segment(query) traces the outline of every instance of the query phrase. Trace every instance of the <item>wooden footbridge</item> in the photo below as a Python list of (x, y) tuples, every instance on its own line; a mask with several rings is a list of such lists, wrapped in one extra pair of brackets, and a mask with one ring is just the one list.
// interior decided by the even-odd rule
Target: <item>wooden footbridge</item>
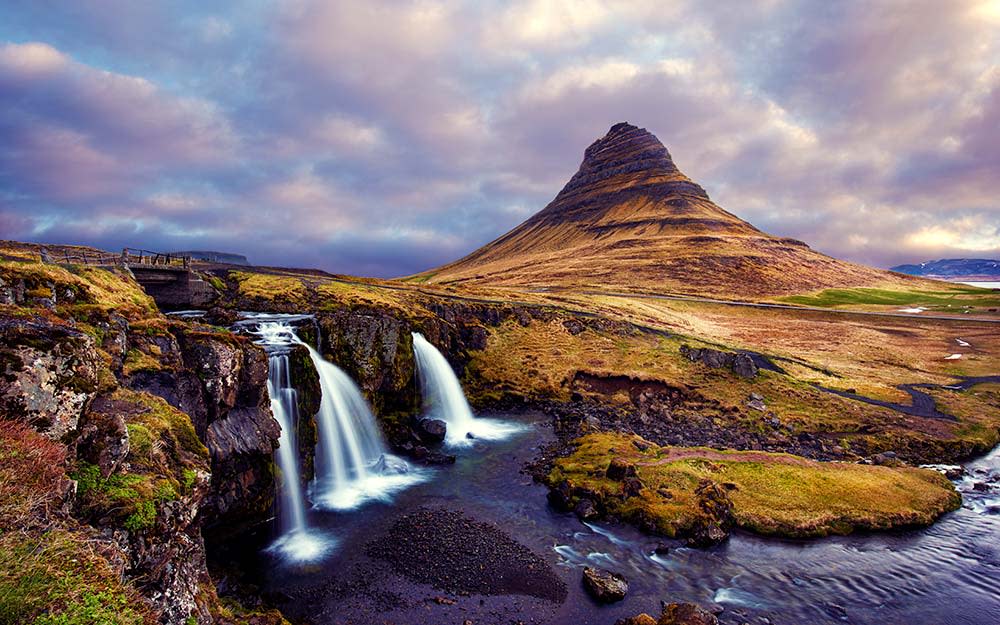
[(156, 302), (159, 307), (165, 310), (172, 310), (208, 307), (218, 296), (218, 292), (197, 272), (192, 269), (192, 256), (179, 255), (132, 248), (125, 248), (118, 254), (82, 249), (64, 249), (57, 252), (41, 251), (42, 261), (59, 264), (85, 265), (105, 268), (120, 267), (128, 269), (143, 288)]

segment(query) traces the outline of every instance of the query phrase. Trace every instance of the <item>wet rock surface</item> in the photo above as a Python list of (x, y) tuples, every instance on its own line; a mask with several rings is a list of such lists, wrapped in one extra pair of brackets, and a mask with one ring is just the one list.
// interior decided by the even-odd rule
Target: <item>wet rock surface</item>
[(451, 593), (476, 593), (486, 595), (520, 594), (562, 603), (567, 593), (566, 586), (552, 570), (547, 562), (494, 525), (473, 520), (455, 511), (433, 508), (421, 508), (400, 516), (382, 539), (367, 545), (368, 556), (386, 561), (398, 572), (414, 580)]
[(628, 582), (624, 577), (618, 574), (599, 570), (591, 567), (584, 567), (582, 574), (582, 580), (585, 588), (590, 596), (599, 603), (613, 603), (624, 599), (628, 591)]

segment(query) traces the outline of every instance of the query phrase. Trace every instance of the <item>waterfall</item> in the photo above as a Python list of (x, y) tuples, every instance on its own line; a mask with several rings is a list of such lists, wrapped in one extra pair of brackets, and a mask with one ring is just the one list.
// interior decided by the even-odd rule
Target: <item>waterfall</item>
[(447, 426), (445, 443), (452, 446), (460, 446), (472, 444), (475, 439), (490, 440), (501, 440), (525, 428), (519, 424), (506, 423), (495, 419), (478, 418), (474, 416), (457, 377), (443, 354), (427, 340), (421, 333), (412, 333), (417, 372), (420, 383), (426, 417), (444, 421)]
[(289, 368), (288, 349), (297, 339), (288, 324), (274, 322), (263, 322), (257, 328), (256, 333), (268, 353), (269, 373), (267, 388), (273, 415), (280, 427), (279, 446), (275, 453), (282, 480), (279, 486), (279, 537), (269, 549), (292, 561), (306, 561), (318, 558), (332, 547), (332, 541), (311, 529), (307, 523), (295, 438), (295, 432), (298, 421), (297, 394), (291, 383)]
[(322, 393), (320, 409), (316, 416), (319, 434), (316, 463), (316, 477), (311, 491), (313, 504), (318, 508), (342, 510), (355, 508), (367, 500), (388, 500), (395, 492), (426, 479), (428, 472), (411, 467), (407, 462), (389, 453), (374, 416), (356, 384), (337, 366), (327, 361), (311, 346), (305, 345), (318, 372)]

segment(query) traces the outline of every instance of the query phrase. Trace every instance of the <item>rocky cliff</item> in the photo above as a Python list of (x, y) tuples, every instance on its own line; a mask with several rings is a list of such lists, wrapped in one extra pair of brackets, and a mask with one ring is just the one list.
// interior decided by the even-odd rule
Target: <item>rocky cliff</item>
[[(6, 611), (18, 622), (30, 622), (41, 613), (69, 618), (83, 609), (103, 623), (158, 622), (168, 624), (241, 622), (239, 617), (219, 604), (206, 564), (203, 528), (231, 528), (268, 519), (274, 488), (271, 458), (279, 434), (266, 396), (267, 358), (259, 347), (218, 328), (192, 325), (164, 318), (128, 273), (91, 268), (49, 265), (17, 256), (0, 258), (0, 443), (7, 500), (23, 502), (14, 508), (0, 505), (4, 527), (21, 529), (0, 534), (0, 560), (15, 559), (18, 575), (0, 580)], [(280, 622), (280, 615), (259, 615), (263, 622)], [(27, 476), (48, 476), (33, 487)], [(30, 550), (37, 541), (50, 547)]]

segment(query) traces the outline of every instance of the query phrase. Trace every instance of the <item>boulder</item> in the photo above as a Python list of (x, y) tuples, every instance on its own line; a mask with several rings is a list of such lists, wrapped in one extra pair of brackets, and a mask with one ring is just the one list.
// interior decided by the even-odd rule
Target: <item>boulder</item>
[(624, 479), (622, 483), (622, 494), (626, 497), (634, 497), (639, 495), (645, 486), (641, 480), (641, 479), (636, 476), (631, 476)]
[(635, 465), (623, 458), (615, 457), (610, 462), (606, 471), (606, 475), (608, 479), (621, 481), (628, 477), (637, 477), (637, 471)]
[(9, 418), (20, 420), (54, 440), (59, 440), (76, 430), (82, 414), (95, 395), (98, 387), (98, 375), (104, 365), (99, 358), (93, 339), (88, 335), (67, 325), (45, 321), (15, 318), (0, 320), (0, 377), (5, 382), (0, 388), (0, 412)]
[(715, 615), (692, 603), (671, 603), (664, 606), (663, 611), (656, 625), (719, 625), (719, 621)]
[(447, 424), (443, 420), (435, 419), (424, 419), (418, 422), (418, 434), (421, 440), (428, 443), (437, 443), (441, 442), (445, 439), (447, 428)]
[(591, 520), (598, 518), (600, 514), (593, 502), (589, 499), (584, 498), (580, 500), (574, 508), (574, 512), (579, 519), (584, 521)]
[(657, 625), (657, 620), (647, 614), (643, 613), (636, 616), (620, 619), (614, 623), (616, 625)]
[(584, 567), (582, 577), (584, 587), (593, 599), (600, 603), (611, 603), (623, 600), (628, 591), (628, 582), (623, 576), (613, 573), (598, 570), (591, 567)]

